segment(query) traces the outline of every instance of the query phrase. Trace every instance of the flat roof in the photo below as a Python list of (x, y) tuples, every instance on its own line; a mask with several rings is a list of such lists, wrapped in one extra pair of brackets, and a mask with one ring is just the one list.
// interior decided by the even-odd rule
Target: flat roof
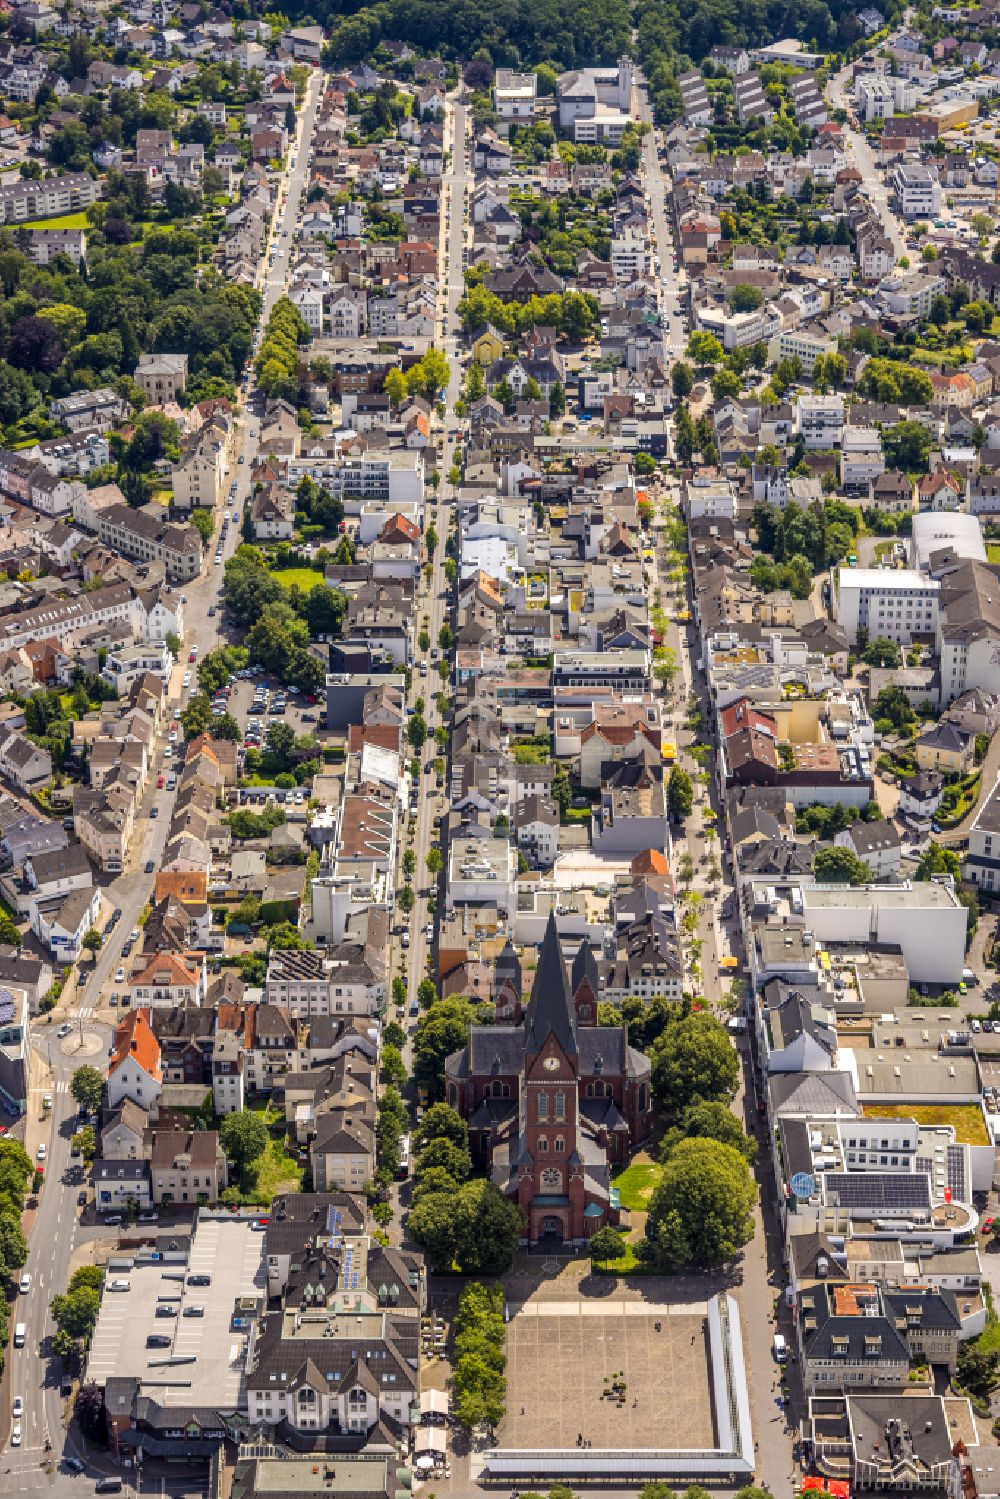
[(960, 904), (953, 890), (939, 881), (921, 881), (914, 884), (887, 886), (879, 885), (853, 887), (838, 885), (802, 886), (803, 901), (806, 908), (868, 906), (923, 909), (930, 907), (956, 907)]
[(336, 1493), (365, 1493), (380, 1494), (385, 1492), (388, 1478), (387, 1458), (353, 1458), (338, 1454), (326, 1456), (314, 1454), (301, 1457), (262, 1458), (257, 1460), (254, 1476), (254, 1493), (286, 1496), (290, 1494), (331, 1494), (330, 1472), (336, 1473)]
[[(245, 1296), (266, 1296), (265, 1235), (253, 1230), (248, 1220), (199, 1216), (186, 1264), (161, 1261), (134, 1263), (130, 1270), (109, 1271), (88, 1365), (88, 1378), (103, 1386), (111, 1376), (134, 1378), (164, 1406), (204, 1406), (227, 1410), (246, 1409), (245, 1376), (247, 1333), (231, 1329), (235, 1300)], [(152, 1333), (170, 1336), (170, 1348), (147, 1348), (146, 1338)], [(157, 1317), (158, 1304), (176, 1305), (177, 1317)], [(211, 1275), (210, 1286), (190, 1286), (189, 1275)], [(204, 1307), (203, 1317), (184, 1317), (184, 1308), (195, 1304)], [(110, 1291), (111, 1282), (127, 1279), (129, 1291)]]
[(841, 587), (848, 582), (855, 587), (880, 588), (890, 591), (921, 590), (938, 591), (940, 586), (938, 582), (913, 569), (888, 569), (851, 567), (842, 565), (839, 569), (839, 583)]

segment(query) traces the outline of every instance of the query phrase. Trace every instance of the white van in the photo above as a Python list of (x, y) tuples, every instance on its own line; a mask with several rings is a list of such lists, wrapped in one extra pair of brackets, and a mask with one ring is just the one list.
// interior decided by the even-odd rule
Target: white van
[(785, 1338), (780, 1334), (775, 1334), (773, 1338), (772, 1345), (773, 1356), (778, 1364), (783, 1364), (787, 1362), (788, 1354), (787, 1344)]
[(26, 1324), (22, 1322), (18, 1322), (15, 1327), (14, 1342), (14, 1347), (24, 1347), (26, 1340)]

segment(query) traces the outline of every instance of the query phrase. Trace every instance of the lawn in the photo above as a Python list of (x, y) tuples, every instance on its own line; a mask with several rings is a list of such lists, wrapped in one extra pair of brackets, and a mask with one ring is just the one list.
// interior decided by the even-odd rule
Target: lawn
[(1000, 543), (996, 542), (988, 542), (986, 546), (988, 562), (992, 564), (1000, 563)]
[(612, 1179), (612, 1186), (618, 1189), (621, 1207), (629, 1211), (647, 1211), (652, 1194), (662, 1175), (662, 1167), (650, 1161), (637, 1160)]
[(304, 568), (292, 568), (273, 571), (272, 575), (278, 579), (287, 589), (296, 584), (302, 591), (310, 591), (325, 580), (323, 571)]
[(627, 1244), (625, 1254), (617, 1259), (606, 1261), (595, 1261), (593, 1267), (596, 1273), (616, 1275), (635, 1274), (647, 1274), (654, 1273), (649, 1267), (638, 1262), (632, 1244)]
[(89, 226), (85, 212), (81, 211), (50, 218), (29, 221), (15, 227), (30, 229), (44, 228), (49, 229), (85, 229)]

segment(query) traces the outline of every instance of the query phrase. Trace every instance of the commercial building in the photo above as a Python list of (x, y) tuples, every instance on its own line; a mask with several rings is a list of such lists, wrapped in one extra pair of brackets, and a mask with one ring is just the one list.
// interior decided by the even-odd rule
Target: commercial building
[(835, 585), (836, 618), (852, 643), (856, 643), (860, 635), (870, 641), (884, 637), (907, 647), (917, 638), (932, 639), (938, 627), (938, 611), (941, 586), (938, 581), (912, 569), (877, 569), (840, 566), (837, 571)]

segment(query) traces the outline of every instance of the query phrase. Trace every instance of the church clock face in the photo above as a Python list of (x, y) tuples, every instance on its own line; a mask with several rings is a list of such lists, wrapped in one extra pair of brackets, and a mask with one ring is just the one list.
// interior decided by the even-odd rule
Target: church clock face
[(553, 1056), (550, 1056), (545, 1059), (544, 1064), (545, 1069), (550, 1072), (558, 1071), (559, 1067), (559, 1061), (557, 1057)]

